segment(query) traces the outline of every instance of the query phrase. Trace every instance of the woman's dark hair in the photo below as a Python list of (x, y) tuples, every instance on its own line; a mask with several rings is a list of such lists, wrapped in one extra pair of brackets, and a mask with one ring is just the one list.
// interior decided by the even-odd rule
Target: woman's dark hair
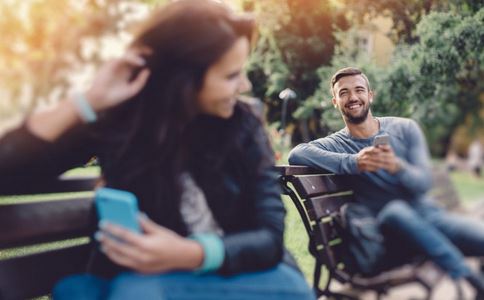
[[(151, 54), (146, 56), (147, 66), (152, 73), (146, 85), (138, 95), (121, 106), (106, 113), (104, 141), (116, 145), (117, 151), (109, 154), (113, 165), (103, 167), (104, 174), (109, 186), (131, 190), (144, 198), (140, 208), (161, 224), (169, 225), (179, 219), (177, 207), (181, 193), (178, 177), (186, 167), (187, 155), (184, 138), (188, 126), (197, 116), (197, 95), (202, 86), (206, 71), (214, 63), (241, 37), (253, 38), (254, 24), (252, 19), (235, 15), (222, 4), (209, 0), (180, 0), (163, 6), (151, 16), (133, 42), (131, 47), (151, 48)], [(159, 198), (169, 199), (161, 204)], [(150, 187), (140, 191), (141, 187)]]

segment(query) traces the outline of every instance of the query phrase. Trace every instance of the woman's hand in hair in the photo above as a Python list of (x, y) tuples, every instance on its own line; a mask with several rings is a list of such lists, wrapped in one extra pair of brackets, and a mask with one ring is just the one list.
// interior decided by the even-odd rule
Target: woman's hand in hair
[(86, 97), (92, 107), (96, 111), (101, 111), (108, 108), (113, 107), (131, 98), (141, 91), (148, 79), (150, 72), (145, 66), (145, 61), (141, 56), (140, 51), (130, 50), (122, 57), (105, 63), (99, 70), (94, 79), (91, 88), (86, 92)]
[[(80, 97), (89, 104), (88, 111), (91, 108), (96, 112), (115, 106), (132, 97), (138, 93), (146, 83), (150, 73), (140, 55), (140, 51), (130, 51), (123, 57), (109, 62), (103, 65), (95, 78), (91, 88), (88, 92)], [(50, 109), (34, 113), (27, 118), (26, 124), (31, 133), (46, 141), (54, 141), (72, 127), (82, 121), (79, 112), (79, 108), (74, 103), (74, 101), (62, 101)], [(133, 74), (136, 74), (133, 79)]]
[(138, 234), (111, 224), (106, 225), (102, 229), (102, 233), (95, 236), (101, 244), (103, 252), (114, 262), (120, 265), (144, 274), (163, 273), (175, 270), (193, 270), (199, 267), (203, 261), (203, 249), (197, 242), (183, 237), (172, 231), (153, 222), (146, 217), (140, 217), (140, 224), (145, 234)]

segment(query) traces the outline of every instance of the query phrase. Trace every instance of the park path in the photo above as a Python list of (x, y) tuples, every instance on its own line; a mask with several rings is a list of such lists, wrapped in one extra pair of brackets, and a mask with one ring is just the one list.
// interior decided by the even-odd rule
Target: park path
[[(389, 293), (381, 297), (381, 300), (410, 300), (425, 299), (425, 292), (419, 284), (408, 284), (402, 286), (390, 289)], [(444, 277), (437, 285), (431, 298), (431, 300), (457, 300), (457, 293), (455, 285), (448, 277)], [(474, 293), (472, 289), (466, 282), (461, 284), (464, 295), (464, 300), (473, 300)], [(360, 300), (376, 300), (377, 298), (375, 292), (359, 292), (355, 293), (360, 297)], [(468, 259), (468, 262), (475, 271), (478, 267), (478, 262), (474, 259)], [(326, 300), (323, 296), (318, 300)], [(339, 290), (339, 289), (335, 284), (335, 290)]]
[[(410, 285), (403, 286), (396, 288), (392, 289), (389, 293), (381, 298), (381, 300), (398, 300), (421, 299), (425, 299), (425, 293), (423, 289), (417, 284), (408, 284)], [(434, 300), (457, 300), (457, 294), (455, 286), (449, 278), (444, 278), (437, 286), (435, 290), (431, 299)], [(467, 284), (463, 284), (464, 300), (473, 300), (473, 291)], [(375, 300), (376, 298), (374, 293), (365, 293), (361, 300)]]

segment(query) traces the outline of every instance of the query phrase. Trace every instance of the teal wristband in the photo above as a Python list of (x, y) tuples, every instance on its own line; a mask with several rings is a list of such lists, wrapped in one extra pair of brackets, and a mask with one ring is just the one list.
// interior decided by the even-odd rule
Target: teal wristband
[(223, 263), (225, 256), (225, 248), (222, 239), (217, 235), (213, 233), (201, 233), (197, 234), (192, 234), (189, 238), (197, 242), (203, 247), (204, 257), (202, 265), (198, 269), (194, 270), (198, 273), (205, 273), (215, 271), (221, 267)]
[(96, 113), (91, 106), (87, 100), (84, 94), (80, 93), (75, 93), (73, 96), (73, 101), (77, 108), (79, 115), (84, 122), (88, 123), (92, 123), (96, 121), (97, 117)]

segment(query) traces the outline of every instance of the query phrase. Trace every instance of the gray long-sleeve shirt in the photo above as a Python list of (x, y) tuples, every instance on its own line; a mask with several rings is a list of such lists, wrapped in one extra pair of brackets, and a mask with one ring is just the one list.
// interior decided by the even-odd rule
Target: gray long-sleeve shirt
[[(289, 153), (289, 163), (293, 165), (304, 165), (318, 169), (326, 170), (334, 173), (347, 175), (347, 179), (355, 193), (356, 200), (366, 205), (377, 213), (387, 202), (396, 199), (401, 199), (409, 201), (416, 201), (423, 200), (426, 193), (431, 187), (431, 175), (429, 153), (423, 133), (415, 121), (409, 119), (394, 117), (377, 118), (380, 123), (380, 130), (375, 136), (363, 139), (352, 137), (346, 128), (328, 136), (311, 142), (298, 145)], [(396, 155), (400, 159), (402, 168), (395, 175), (383, 170), (379, 170), (375, 172), (360, 172), (357, 167), (356, 157), (358, 152), (364, 148), (372, 145), (374, 137), (381, 134), (388, 134), (390, 138), (390, 143)]]

